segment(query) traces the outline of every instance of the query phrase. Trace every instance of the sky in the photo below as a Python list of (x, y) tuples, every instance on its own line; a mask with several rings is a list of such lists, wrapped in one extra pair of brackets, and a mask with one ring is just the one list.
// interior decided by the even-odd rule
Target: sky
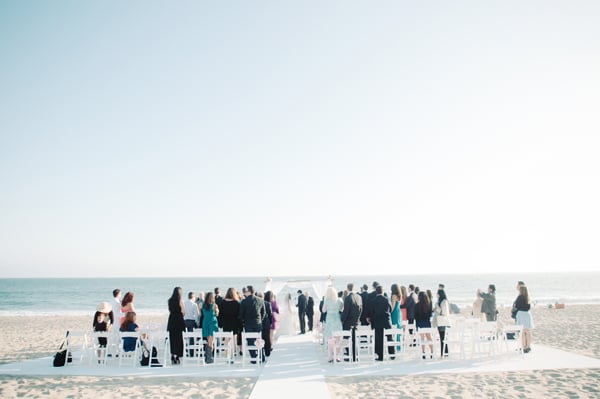
[(600, 270), (600, 118), (600, 1), (587, 1), (277, 2), (41, 1), (0, 1), (0, 277), (39, 277), (365, 275)]

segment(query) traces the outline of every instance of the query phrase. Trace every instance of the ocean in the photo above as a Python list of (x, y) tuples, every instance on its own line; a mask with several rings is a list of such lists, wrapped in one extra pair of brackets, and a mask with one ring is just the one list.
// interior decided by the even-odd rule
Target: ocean
[[(188, 291), (205, 292), (220, 286), (223, 296), (229, 286), (238, 289), (246, 285), (253, 285), (258, 292), (264, 290), (266, 277), (249, 277), (127, 278), (22, 278), (0, 279), (0, 315), (59, 315), (63, 314), (82, 315), (93, 314), (99, 302), (112, 300), (112, 289), (119, 288), (122, 292), (133, 291), (137, 313), (156, 314), (168, 314), (167, 301), (175, 286), (181, 286), (186, 297)], [(478, 288), (485, 290), (490, 283), (496, 284), (496, 294), (498, 306), (510, 306), (516, 297), (516, 281), (523, 280), (529, 288), (532, 299), (538, 306), (555, 303), (578, 304), (600, 304), (600, 272), (569, 273), (484, 274), (405, 275), (359, 276), (333, 276), (333, 285), (338, 290), (343, 290), (348, 282), (354, 283), (356, 289), (366, 283), (370, 288), (373, 281), (378, 281), (388, 292), (392, 283), (408, 286), (411, 282), (420, 288), (436, 290), (439, 283), (444, 283), (450, 302), (460, 307), (469, 306), (473, 303)], [(273, 281), (302, 280), (324, 280), (327, 276), (290, 276), (286, 277), (273, 277)], [(284, 288), (282, 293), (291, 292), (292, 288)]]

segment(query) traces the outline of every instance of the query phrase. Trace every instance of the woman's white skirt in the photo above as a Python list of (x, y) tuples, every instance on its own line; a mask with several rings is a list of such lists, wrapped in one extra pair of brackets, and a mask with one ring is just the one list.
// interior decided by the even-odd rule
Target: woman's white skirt
[(530, 311), (518, 311), (516, 315), (516, 324), (518, 325), (522, 325), (524, 329), (533, 329), (534, 327), (534, 323)]

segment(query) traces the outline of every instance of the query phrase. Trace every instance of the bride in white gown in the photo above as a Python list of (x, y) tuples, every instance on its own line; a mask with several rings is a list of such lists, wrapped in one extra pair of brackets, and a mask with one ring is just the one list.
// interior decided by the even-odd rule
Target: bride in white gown
[(296, 331), (295, 328), (295, 320), (297, 313), (294, 312), (294, 307), (292, 303), (292, 298), (290, 292), (284, 296), (283, 304), (280, 308), (280, 326), (278, 330), (279, 335), (294, 335)]

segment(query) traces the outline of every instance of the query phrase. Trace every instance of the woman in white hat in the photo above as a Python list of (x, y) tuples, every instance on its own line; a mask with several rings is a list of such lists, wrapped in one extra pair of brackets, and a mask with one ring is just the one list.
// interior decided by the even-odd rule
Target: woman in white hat
[[(98, 306), (93, 321), (93, 331), (110, 331), (112, 325), (114, 321), (113, 313), (111, 304), (107, 302), (101, 302)], [(102, 337), (98, 337), (98, 342), (101, 347), (106, 347), (107, 343), (107, 339)]]

